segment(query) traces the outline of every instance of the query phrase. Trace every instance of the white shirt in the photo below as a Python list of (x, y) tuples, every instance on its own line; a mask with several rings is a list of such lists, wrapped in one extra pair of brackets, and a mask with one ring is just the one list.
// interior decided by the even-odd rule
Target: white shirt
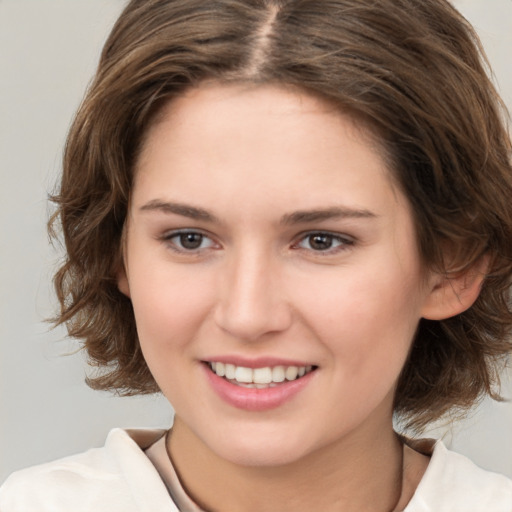
[[(164, 430), (128, 430), (114, 429), (109, 433), (104, 447), (90, 450), (84, 453), (26, 469), (13, 473), (0, 489), (0, 512), (202, 512), (183, 491), (169, 458), (162, 456)], [(512, 481), (504, 476), (480, 469), (465, 457), (450, 451), (439, 440), (435, 445), (429, 465), (413, 497), (403, 512), (512, 512)]]

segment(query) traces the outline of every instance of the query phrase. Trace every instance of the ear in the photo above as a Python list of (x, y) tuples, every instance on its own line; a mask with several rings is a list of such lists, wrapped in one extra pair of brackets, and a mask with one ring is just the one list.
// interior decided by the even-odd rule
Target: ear
[(117, 270), (116, 274), (117, 284), (119, 291), (129, 298), (131, 298), (130, 290), (129, 281), (126, 270), (126, 263), (127, 241), (127, 224), (125, 221), (121, 235), (117, 264)]
[(434, 274), (429, 285), (430, 291), (423, 305), (422, 312), (422, 317), (429, 320), (443, 320), (457, 315), (465, 311), (471, 307), (477, 299), (488, 268), (489, 258), (484, 256), (474, 265), (468, 269), (458, 272), (448, 272), (445, 274)]
[(120, 269), (117, 273), (117, 284), (118, 288), (121, 292), (122, 293), (129, 298), (131, 298), (130, 291), (129, 281), (127, 275), (124, 264), (121, 264), (121, 268)]

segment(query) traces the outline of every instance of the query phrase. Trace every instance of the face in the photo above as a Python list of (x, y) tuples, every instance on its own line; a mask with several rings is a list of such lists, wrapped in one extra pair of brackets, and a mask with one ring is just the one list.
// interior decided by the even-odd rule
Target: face
[(412, 217), (406, 199), (395, 186), (374, 142), (365, 129), (309, 94), (272, 86), (222, 86), (209, 84), (193, 90), (168, 104), (147, 136), (137, 168), (126, 232), (125, 269), (119, 278), (120, 289), (132, 299), (142, 351), (155, 380), (176, 411), (176, 422), (218, 456), (237, 463), (258, 465), (287, 463), (342, 442), (358, 433), (372, 434), (391, 426), (393, 392), (428, 295), (416, 245)]

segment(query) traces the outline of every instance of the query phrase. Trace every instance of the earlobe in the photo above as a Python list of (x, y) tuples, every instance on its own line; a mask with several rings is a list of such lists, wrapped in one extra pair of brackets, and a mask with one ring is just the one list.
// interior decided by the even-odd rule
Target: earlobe
[(436, 274), (432, 279), (430, 286), (430, 291), (424, 303), (422, 310), (422, 317), (429, 320), (443, 320), (457, 315), (465, 311), (471, 307), (478, 298), (486, 273), (488, 266), (488, 258), (484, 257), (476, 264), (470, 268), (459, 273), (447, 273), (446, 275)]

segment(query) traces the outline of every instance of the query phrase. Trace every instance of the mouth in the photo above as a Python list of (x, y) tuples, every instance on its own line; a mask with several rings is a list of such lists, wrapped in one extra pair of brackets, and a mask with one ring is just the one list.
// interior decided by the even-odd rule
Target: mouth
[(274, 388), (287, 382), (296, 381), (315, 371), (317, 367), (313, 365), (299, 366), (286, 366), (280, 365), (255, 368), (251, 368), (218, 361), (206, 361), (205, 364), (211, 372), (230, 383), (243, 388), (262, 389)]

